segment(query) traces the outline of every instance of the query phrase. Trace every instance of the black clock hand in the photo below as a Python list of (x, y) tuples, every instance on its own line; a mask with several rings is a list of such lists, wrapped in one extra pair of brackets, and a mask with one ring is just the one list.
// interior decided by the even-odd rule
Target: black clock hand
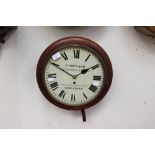
[(69, 75), (73, 77), (74, 80), (76, 78), (74, 77), (76, 76), (72, 75), (61, 68), (60, 68), (58, 64), (52, 63), (50, 63), (62, 71)]
[(88, 71), (91, 67), (90, 68), (81, 70), (82, 71), (78, 74), (74, 76), (76, 77), (80, 75), (80, 74), (84, 74), (88, 72)]
[(85, 69), (83, 69), (80, 71), (82, 72), (74, 76), (76, 77), (80, 75), (81, 74), (86, 74), (90, 69), (94, 69), (97, 68), (95, 67), (99, 65), (96, 65), (89, 68)]

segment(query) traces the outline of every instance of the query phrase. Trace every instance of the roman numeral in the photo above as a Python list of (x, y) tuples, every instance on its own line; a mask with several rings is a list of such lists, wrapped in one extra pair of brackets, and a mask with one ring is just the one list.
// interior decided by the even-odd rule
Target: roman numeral
[(48, 74), (48, 78), (56, 78), (56, 73), (52, 74)]
[(87, 61), (90, 56), (90, 53), (87, 58), (86, 57), (85, 62)]
[(87, 97), (83, 92), (83, 96), (87, 99)]
[(60, 97), (64, 98), (66, 94), (64, 90), (63, 90), (59, 93), (59, 97)]
[(71, 94), (71, 101), (75, 101), (75, 94)]
[(101, 80), (101, 76), (93, 76), (93, 80), (97, 80), (100, 81)]
[(99, 64), (95, 65), (92, 67), (92, 71), (93, 70), (99, 67)]
[(89, 90), (90, 90), (95, 93), (97, 89), (97, 87), (91, 84), (90, 88), (89, 86)]
[(78, 58), (79, 59), (80, 54), (80, 50), (73, 50), (74, 54), (74, 58)]
[(65, 52), (64, 52), (60, 54), (62, 55), (62, 57), (66, 60), (68, 60), (68, 58)]
[(56, 90), (58, 88), (58, 84), (59, 83), (55, 82), (51, 84), (50, 85), (53, 90)]

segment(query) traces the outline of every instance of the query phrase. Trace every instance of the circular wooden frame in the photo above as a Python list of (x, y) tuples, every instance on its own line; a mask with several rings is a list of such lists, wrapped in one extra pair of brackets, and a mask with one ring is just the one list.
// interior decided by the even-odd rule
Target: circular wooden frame
[[(63, 38), (53, 43), (45, 49), (40, 58), (37, 65), (37, 69), (36, 73), (37, 81), (39, 87), (41, 91), (45, 97), (47, 99), (52, 103), (55, 105), (64, 109), (73, 110), (80, 110), (88, 108), (96, 104), (105, 96), (108, 91), (110, 87), (112, 82), (113, 72), (111, 62), (108, 56), (104, 50), (97, 44), (95, 42), (85, 38), (79, 37), (65, 37), (67, 38)], [(105, 65), (106, 74), (105, 79), (105, 83), (98, 96), (91, 101), (83, 105), (75, 106), (66, 105), (59, 102), (52, 97), (49, 93), (45, 85), (44, 74), (45, 67), (50, 56), (56, 52), (59, 48), (64, 46), (68, 46), (71, 45), (82, 45), (91, 49), (95, 51), (102, 59)]]

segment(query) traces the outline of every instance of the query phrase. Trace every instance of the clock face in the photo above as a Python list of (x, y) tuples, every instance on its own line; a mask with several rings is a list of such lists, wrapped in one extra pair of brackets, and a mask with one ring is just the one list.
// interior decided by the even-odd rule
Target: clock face
[(86, 104), (91, 101), (98, 96), (104, 85), (105, 81), (104, 77), (105, 77), (104, 63), (100, 57), (97, 53), (89, 48), (80, 46), (75, 46), (71, 45), (73, 46), (67, 46), (55, 51), (55, 53), (51, 55), (45, 67), (44, 76), (45, 84), (47, 89), (49, 93), (54, 99), (63, 104), (73, 106), (77, 106)]
[(109, 58), (105, 51), (96, 43), (88, 39), (80, 37), (66, 37), (55, 42), (48, 47), (46, 49), (41, 56), (38, 62), (37, 69), (37, 79), (38, 85), (41, 91), (46, 98), (52, 103), (62, 108), (72, 110), (82, 110), (91, 107), (97, 103), (105, 96), (109, 89), (112, 81), (112, 66)]

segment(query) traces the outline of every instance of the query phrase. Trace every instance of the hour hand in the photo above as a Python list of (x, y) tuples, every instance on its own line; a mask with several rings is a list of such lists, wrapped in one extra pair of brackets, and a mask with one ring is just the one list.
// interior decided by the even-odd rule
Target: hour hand
[(81, 70), (81, 73), (79, 74), (84, 74), (88, 72), (89, 69), (90, 71), (90, 69), (94, 70), (94, 69), (99, 67), (99, 64), (97, 64), (89, 68)]
[(79, 74), (83, 74), (87, 73), (90, 68), (86, 69), (81, 70), (81, 73)]
[(80, 73), (76, 75), (76, 77), (80, 75), (81, 74), (86, 74), (90, 69), (94, 70), (95, 68), (99, 67), (99, 64), (95, 65), (91, 67), (86, 69), (82, 69)]
[(75, 78), (81, 74), (84, 74), (88, 72), (88, 71), (91, 67), (90, 68), (81, 70), (81, 72), (79, 74), (75, 75)]
[(81, 73), (79, 74), (84, 74), (88, 72), (88, 70), (92, 69), (93, 70), (98, 67), (99, 67), (99, 64), (97, 64), (89, 68), (81, 70)]

